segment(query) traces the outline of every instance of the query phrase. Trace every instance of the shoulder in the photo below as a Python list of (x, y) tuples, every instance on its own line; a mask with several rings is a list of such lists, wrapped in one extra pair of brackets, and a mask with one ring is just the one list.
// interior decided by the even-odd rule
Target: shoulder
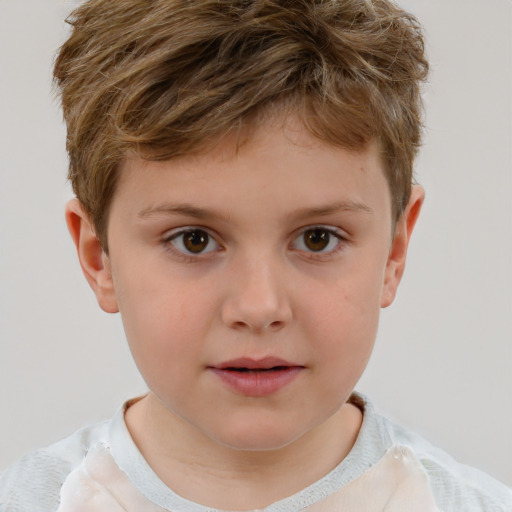
[(0, 511), (5, 512), (18, 512), (32, 510), (37, 510), (47, 512), (56, 510), (59, 503), (60, 488), (69, 473), (81, 463), (90, 446), (95, 443), (108, 437), (108, 428), (109, 422), (103, 422), (98, 424), (82, 428), (70, 436), (56, 443), (28, 454), (12, 464), (0, 477)]
[(462, 510), (473, 512), (512, 512), (512, 490), (500, 482), (481, 471), (458, 462), (444, 451), (434, 446), (417, 434), (395, 424), (383, 416), (376, 415), (380, 419), (379, 423), (389, 437), (391, 445), (402, 446), (409, 448), (426, 472), (434, 495), (439, 508), (444, 512), (458, 512)]

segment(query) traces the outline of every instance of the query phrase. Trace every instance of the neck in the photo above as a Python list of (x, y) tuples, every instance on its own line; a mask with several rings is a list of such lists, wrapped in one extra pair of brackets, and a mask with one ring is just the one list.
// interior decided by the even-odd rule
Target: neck
[(275, 450), (245, 451), (222, 445), (208, 438), (168, 410), (150, 393), (143, 399), (131, 406), (126, 413), (126, 422), (133, 440), (152, 469), (165, 484), (182, 497), (210, 507), (226, 510), (240, 510), (259, 509), (292, 495), (315, 482), (337, 466), (347, 455), (355, 442), (361, 425), (362, 413), (357, 407), (348, 403), (321, 425), (286, 446)]

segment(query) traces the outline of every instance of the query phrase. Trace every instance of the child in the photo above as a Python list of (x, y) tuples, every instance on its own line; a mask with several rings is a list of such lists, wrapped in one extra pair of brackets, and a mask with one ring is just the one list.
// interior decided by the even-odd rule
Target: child
[(333, 1), (97, 1), (86, 2), (73, 16), (75, 30), (58, 57), (55, 70), (67, 123), (70, 176), (77, 198), (69, 203), (66, 215), (84, 273), (104, 311), (121, 313), (132, 354), (151, 391), (146, 396), (128, 402), (112, 421), (85, 428), (64, 441), (27, 457), (7, 471), (1, 483), (1, 510), (277, 510), (428, 511), (512, 509), (511, 491), (483, 474), (460, 465), (424, 441), (375, 414), (368, 400), (352, 391), (370, 356), (376, 333), (379, 309), (392, 303), (404, 266), (408, 242), (423, 200), (423, 190), (411, 184), (412, 165), (420, 137), (419, 82), (427, 76), (420, 29), (415, 20), (387, 2)]

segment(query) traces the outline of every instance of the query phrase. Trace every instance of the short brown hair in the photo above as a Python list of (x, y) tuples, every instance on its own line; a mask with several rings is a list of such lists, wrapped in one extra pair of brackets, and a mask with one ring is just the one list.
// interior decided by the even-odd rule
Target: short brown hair
[(428, 71), (421, 28), (416, 19), (387, 0), (87, 0), (67, 18), (73, 28), (71, 35), (61, 48), (55, 63), (54, 78), (60, 93), (68, 131), (69, 175), (75, 193), (89, 215), (105, 250), (109, 204), (115, 189), (119, 165), (130, 150), (147, 159), (166, 159), (200, 150), (207, 144), (235, 130), (262, 112), (286, 106), (297, 115), (312, 134), (327, 142), (347, 148), (360, 149), (371, 140), (379, 141), (391, 194), (394, 219), (399, 217), (410, 195), (413, 161), (420, 142), (422, 124), (420, 86)]

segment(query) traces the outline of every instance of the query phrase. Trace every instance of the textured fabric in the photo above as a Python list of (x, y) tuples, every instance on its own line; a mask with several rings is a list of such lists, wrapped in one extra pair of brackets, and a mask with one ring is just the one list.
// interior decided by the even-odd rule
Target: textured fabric
[[(331, 512), (341, 510), (345, 512), (410, 512), (512, 512), (512, 491), (479, 471), (459, 464), (442, 451), (433, 447), (417, 435), (397, 426), (378, 414), (366, 400), (357, 395), (355, 399), (364, 403), (364, 419), (357, 441), (347, 457), (329, 474), (305, 489), (266, 508), (264, 512)], [(22, 458), (7, 470), (0, 480), (0, 512), (122, 512), (220, 512), (181, 498), (165, 485), (152, 470), (139, 452), (130, 436), (124, 420), (124, 407), (111, 421), (83, 429), (63, 441)]]
[[(379, 462), (350, 483), (324, 498), (312, 496), (316, 501), (311, 505), (304, 508), (304, 512), (329, 512), (341, 510), (345, 512), (410, 512), (411, 503), (414, 503), (414, 512), (440, 512), (435, 504), (426, 473), (411, 451), (406, 448), (397, 448), (390, 449)], [(164, 512), (170, 509), (160, 507), (144, 497), (135, 487), (115, 462), (107, 445), (100, 443), (90, 450), (81, 466), (72, 472), (66, 480), (61, 490), (61, 504), (57, 512)], [(296, 510), (289, 499), (280, 505), (289, 511)], [(174, 508), (171, 510), (184, 510), (181, 508)]]
[(355, 512), (411, 512), (411, 507), (416, 512), (439, 512), (430, 488), (427, 474), (413, 453), (406, 447), (394, 447), (388, 451), (378, 463), (347, 485), (311, 506), (306, 508), (306, 512), (330, 512), (334, 511)]
[(53, 445), (36, 451), (23, 457), (8, 468), (0, 478), (0, 512), (53, 512), (58, 508), (60, 489), (64, 481), (71, 471), (82, 463), (85, 454), (91, 446), (108, 436), (109, 422), (104, 422), (90, 427), (86, 427)]
[(62, 487), (60, 495), (60, 505), (57, 512), (91, 512), (95, 511), (116, 512), (138, 511), (149, 512), (164, 512), (164, 510), (146, 499), (134, 486), (123, 471), (118, 467), (110, 453), (109, 446), (101, 441), (90, 449), (81, 465), (67, 477)]

